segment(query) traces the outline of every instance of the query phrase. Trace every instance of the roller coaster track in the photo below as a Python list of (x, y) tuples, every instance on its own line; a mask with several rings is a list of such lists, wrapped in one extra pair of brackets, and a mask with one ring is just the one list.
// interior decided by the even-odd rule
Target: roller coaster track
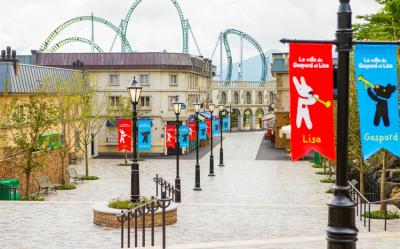
[(86, 43), (86, 44), (93, 45), (93, 46), (98, 52), (103, 53), (104, 51), (100, 46), (96, 44), (97, 43), (92, 44), (92, 41), (85, 38), (79, 37), (71, 37), (60, 41), (51, 47), (48, 51), (48, 52), (53, 53), (60, 48), (65, 45), (69, 43), (76, 42)]
[(228, 64), (227, 69), (226, 81), (230, 81), (232, 76), (232, 56), (229, 44), (227, 37), (229, 34), (233, 34), (243, 38), (252, 44), (258, 51), (260, 55), (261, 59), (262, 66), (261, 81), (265, 81), (266, 80), (267, 72), (267, 67), (266, 58), (264, 53), (259, 43), (253, 38), (249, 35), (241, 31), (234, 29), (229, 29), (225, 30), (222, 37), (226, 52)]
[[(188, 26), (185, 19), (182, 11), (177, 1), (175, 0), (171, 0), (171, 1), (174, 5), (178, 13), (180, 19), (182, 31), (183, 41), (183, 47), (182, 52), (184, 53), (188, 53)], [(126, 34), (129, 22), (132, 14), (135, 9), (142, 1), (143, 0), (136, 0), (130, 8), (124, 20), (123, 28), (122, 31), (126, 38)]]
[(87, 21), (92, 21), (100, 23), (110, 28), (115, 32), (116, 32), (121, 39), (125, 47), (127, 52), (132, 52), (132, 49), (125, 35), (120, 29), (110, 22), (102, 18), (94, 16), (80, 16), (71, 19), (65, 22), (58, 27), (49, 35), (41, 46), (39, 51), (45, 52), (49, 46), (50, 44), (55, 38), (57, 36), (65, 29), (71, 25), (78, 22)]

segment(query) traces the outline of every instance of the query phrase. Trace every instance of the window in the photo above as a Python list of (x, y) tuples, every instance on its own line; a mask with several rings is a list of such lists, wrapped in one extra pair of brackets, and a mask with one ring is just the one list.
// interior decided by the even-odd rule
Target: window
[(170, 75), (170, 85), (178, 85), (178, 75), (177, 75), (173, 74), (175, 75)]
[(246, 104), (251, 104), (252, 99), (251, 98), (251, 93), (250, 92), (246, 92)]
[(235, 104), (239, 104), (239, 93), (238, 92), (234, 92), (234, 102)]
[(179, 100), (179, 96), (169, 96), (168, 99), (168, 107), (169, 109), (173, 109), (174, 108), (172, 103), (176, 100)]
[(274, 92), (270, 91), (272, 92), (269, 92), (270, 103), (271, 101), (272, 103), (275, 99), (275, 95)]
[(117, 74), (110, 74), (109, 81), (109, 85), (117, 85), (121, 84), (119, 82), (119, 75)]
[(142, 85), (149, 85), (150, 83), (149, 79), (149, 75), (147, 74), (140, 74), (139, 77), (139, 83)]
[(225, 92), (221, 92), (221, 95), (220, 104), (226, 104), (226, 93)]
[(141, 107), (145, 107), (149, 108), (150, 106), (150, 97), (148, 96), (143, 96), (141, 97), (140, 98), (140, 105)]
[(263, 93), (262, 92), (258, 92), (258, 96), (257, 101), (258, 99), (258, 104), (262, 104), (263, 102)]
[(121, 103), (120, 102), (120, 96), (111, 96), (109, 100), (109, 106), (113, 108), (118, 107), (119, 107)]
[(75, 144), (75, 149), (80, 149), (80, 133), (77, 131), (75, 131), (75, 142), (74, 146)]

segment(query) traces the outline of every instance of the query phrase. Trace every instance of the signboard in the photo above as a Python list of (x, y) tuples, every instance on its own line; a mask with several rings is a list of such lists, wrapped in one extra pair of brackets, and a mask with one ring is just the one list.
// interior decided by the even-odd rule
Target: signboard
[(206, 122), (199, 122), (199, 139), (200, 141), (205, 140), (207, 140), (207, 136), (206, 131), (207, 129)]
[(215, 136), (220, 135), (220, 130), (219, 128), (220, 122), (219, 120), (215, 120), (214, 118), (213, 123), (213, 128), (212, 126), (213, 130), (213, 135)]
[(165, 138), (166, 148), (175, 148), (176, 146), (176, 129), (175, 125), (169, 125), (165, 126), (165, 134), (166, 132)]
[(131, 151), (132, 133), (132, 129), (131, 120), (118, 120), (118, 151), (126, 150), (127, 151)]
[(188, 122), (189, 130), (190, 128), (189, 133), (189, 140), (192, 141), (196, 140), (196, 122)]
[(179, 144), (180, 148), (188, 148), (189, 146), (189, 136), (190, 130), (188, 126), (184, 125), (183, 125), (179, 127)]
[(143, 119), (139, 119), (138, 122), (138, 151), (151, 151), (151, 136), (152, 120)]

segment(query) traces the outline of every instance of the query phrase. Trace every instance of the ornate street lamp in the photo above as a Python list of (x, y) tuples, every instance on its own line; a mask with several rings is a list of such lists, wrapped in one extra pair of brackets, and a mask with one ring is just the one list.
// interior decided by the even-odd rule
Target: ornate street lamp
[(200, 174), (199, 155), (199, 114), (201, 106), (201, 102), (198, 100), (196, 100), (193, 104), (195, 109), (196, 117), (196, 156), (195, 175), (195, 185), (194, 190), (196, 191), (200, 191), (202, 190), (200, 186)]
[(213, 146), (213, 131), (212, 127), (213, 123), (213, 117), (214, 105), (211, 100), (208, 105), (208, 109), (209, 109), (211, 115), (210, 119), (211, 125), (211, 143), (210, 160), (210, 167), (208, 176), (215, 176), (214, 171), (214, 163)]
[(142, 89), (142, 85), (141, 87), (134, 78), (132, 82), (127, 88), (129, 96), (130, 96), (133, 107), (132, 124), (132, 128), (133, 150), (133, 160), (131, 166), (131, 194), (130, 198), (131, 202), (135, 202), (139, 201), (140, 197), (139, 173), (139, 167), (137, 155), (137, 107)]
[(223, 124), (222, 120), (224, 115), (225, 115), (225, 111), (224, 106), (222, 103), (220, 106), (219, 104), (219, 109), (220, 127), (220, 155), (219, 166), (224, 166), (223, 159), (223, 128)]
[(179, 174), (179, 156), (180, 152), (179, 135), (179, 126), (180, 128), (179, 121), (179, 117), (183, 103), (178, 101), (177, 97), (174, 102), (171, 104), (173, 104), (176, 117), (176, 165), (176, 172), (175, 187), (176, 191), (175, 196), (175, 202), (179, 203), (180, 201), (181, 203), (181, 184)]

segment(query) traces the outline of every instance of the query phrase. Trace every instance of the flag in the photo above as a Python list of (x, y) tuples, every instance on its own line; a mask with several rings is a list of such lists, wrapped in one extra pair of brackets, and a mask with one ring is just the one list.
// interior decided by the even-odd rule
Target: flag
[(131, 120), (118, 120), (118, 151), (126, 150), (127, 151), (131, 151), (132, 133), (132, 124)]
[(207, 135), (210, 135), (211, 133), (211, 120), (210, 119), (206, 119), (205, 121), (206, 123), (206, 127)]
[(189, 130), (190, 128), (189, 135), (189, 140), (192, 141), (196, 140), (196, 130), (197, 130), (196, 126), (196, 122), (188, 122)]
[(362, 148), (362, 153), (364, 161), (383, 148), (400, 157), (400, 146), (398, 138), (399, 124), (398, 101), (398, 84), (396, 55), (397, 45), (374, 45), (358, 44), (355, 48), (356, 86), (357, 90), (360, 128), (360, 137)]
[(228, 117), (224, 117), (222, 120), (222, 129), (225, 133), (225, 131), (229, 131), (230, 130), (229, 123), (229, 119)]
[(190, 130), (188, 126), (184, 125), (183, 125), (179, 127), (179, 142), (180, 148), (188, 148), (189, 146), (189, 136)]
[(292, 160), (298, 160), (312, 150), (317, 151), (336, 162), (334, 135), (333, 98), (333, 78), (332, 55), (332, 44), (308, 44), (292, 43), (290, 46), (289, 70), (290, 84), (290, 102), (291, 124), (291, 144)]
[(151, 136), (152, 120), (144, 119), (139, 119), (138, 122), (138, 151), (151, 151)]
[(166, 133), (165, 138), (166, 148), (175, 148), (176, 146), (176, 129), (175, 125), (169, 125), (165, 126), (165, 131)]
[(213, 121), (213, 135), (215, 136), (220, 134), (220, 132), (219, 125), (220, 121), (215, 119)]
[(199, 140), (207, 140), (207, 136), (206, 131), (207, 129), (206, 122), (199, 122)]

